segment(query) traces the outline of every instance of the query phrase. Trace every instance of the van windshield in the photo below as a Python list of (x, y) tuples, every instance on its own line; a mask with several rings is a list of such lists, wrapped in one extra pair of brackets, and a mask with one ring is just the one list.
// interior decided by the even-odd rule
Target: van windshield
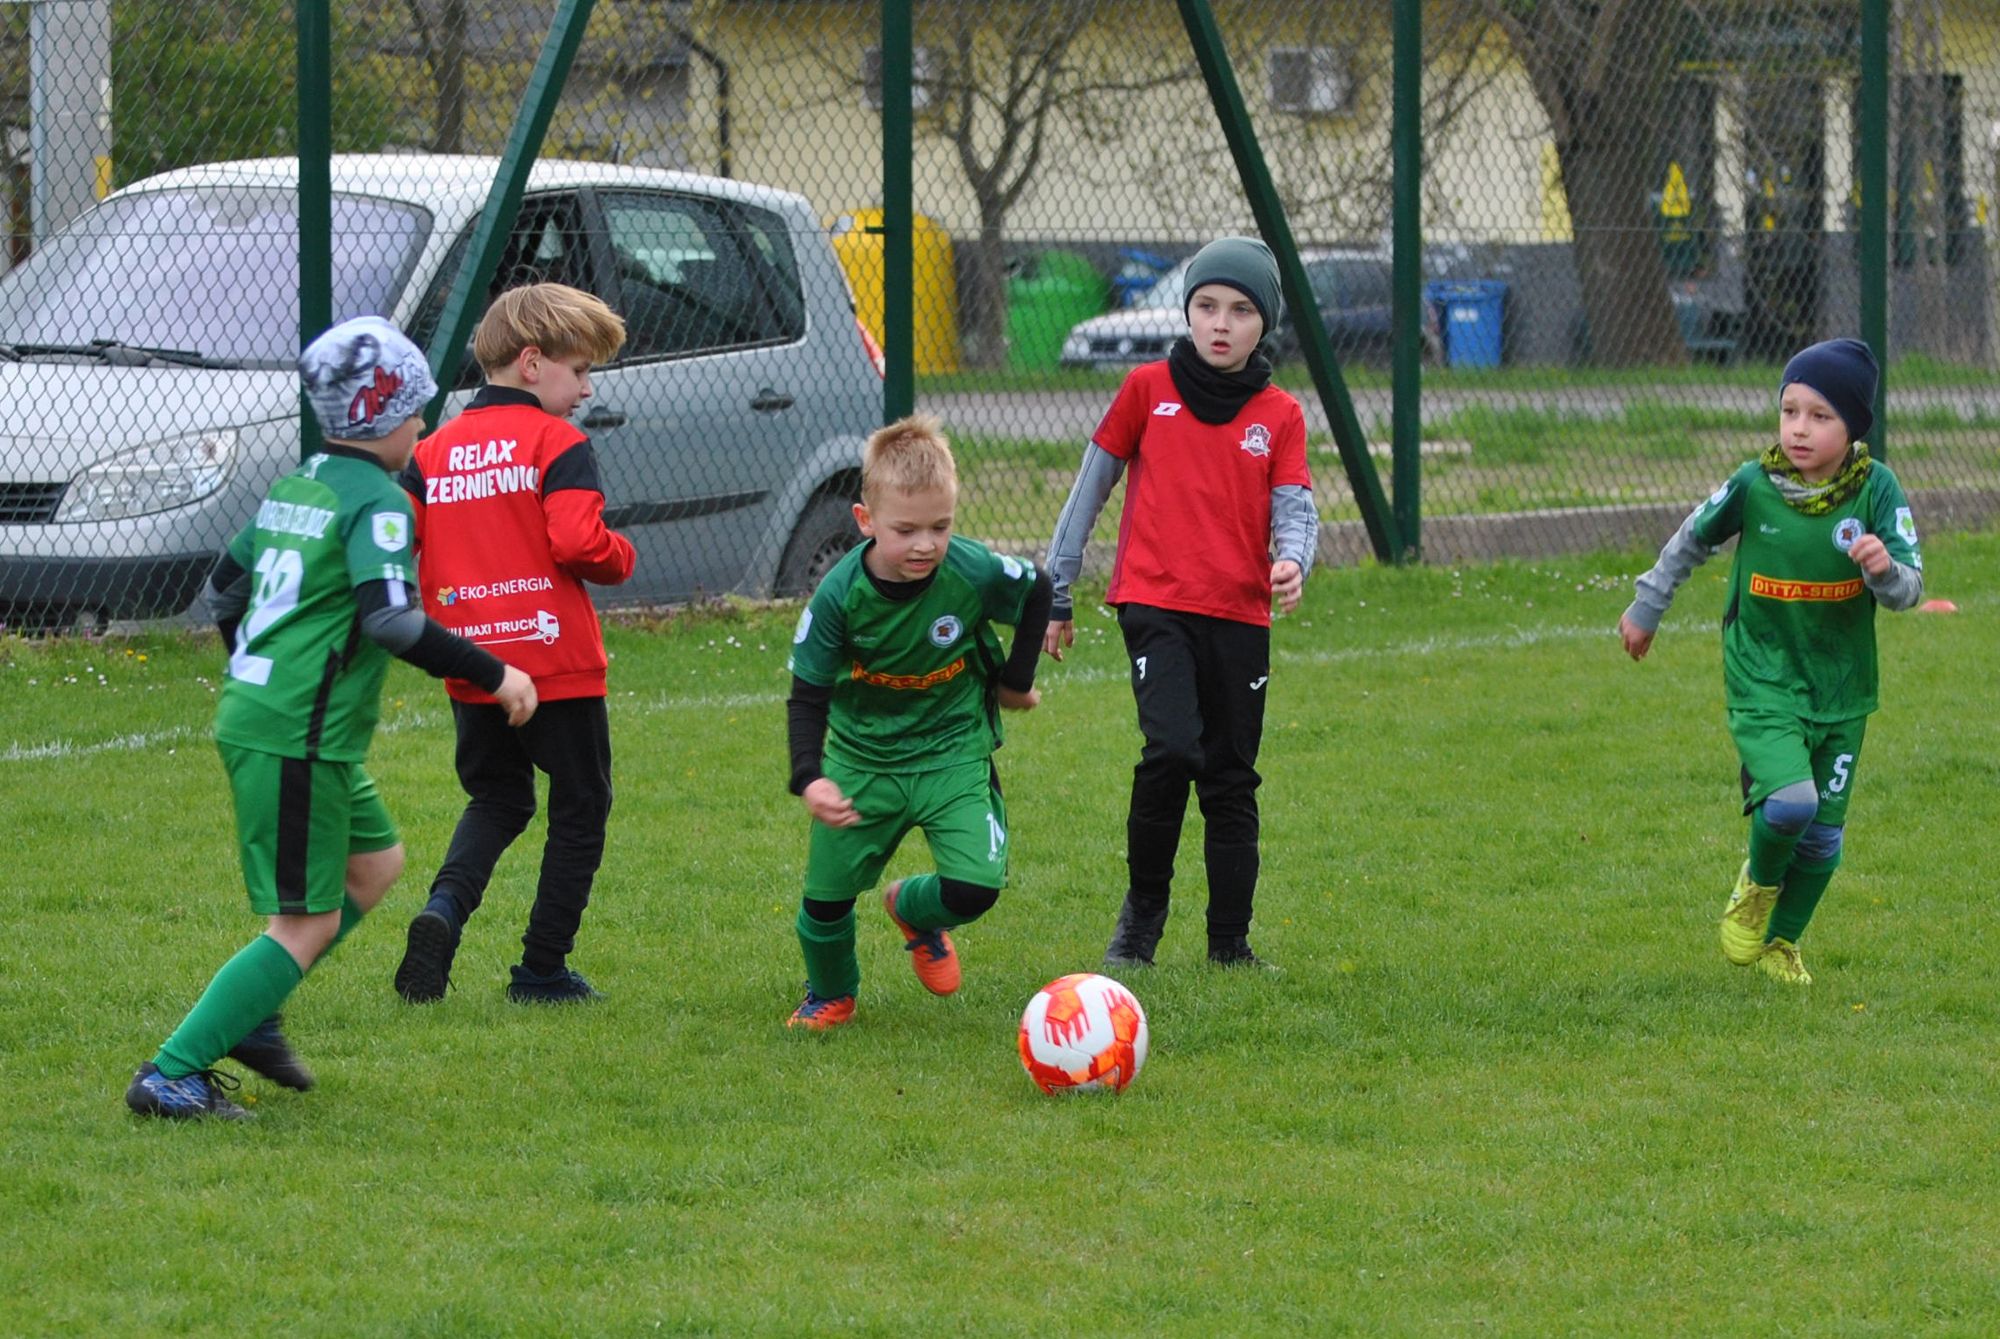
[[(290, 367), (299, 349), (297, 194), (293, 189), (198, 185), (110, 199), (40, 245), (24, 263), (0, 279), (0, 343), (17, 346), (83, 347), (107, 341), (138, 347), (185, 351), (213, 364)], [(332, 319), (368, 314), (390, 315), (431, 227), (428, 212), (404, 202), (337, 194), (332, 199)]]

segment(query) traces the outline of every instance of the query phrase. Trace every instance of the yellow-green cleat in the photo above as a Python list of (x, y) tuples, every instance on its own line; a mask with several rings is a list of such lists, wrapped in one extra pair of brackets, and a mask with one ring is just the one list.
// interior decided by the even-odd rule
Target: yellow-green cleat
[(1747, 966), (1759, 960), (1764, 951), (1769, 923), (1780, 889), (1777, 885), (1761, 885), (1751, 881), (1748, 860), (1743, 866), (1719, 924), (1719, 937), (1725, 957), (1735, 965)]
[(1770, 941), (1757, 961), (1760, 968), (1767, 976), (1784, 984), (1803, 987), (1811, 984), (1812, 978), (1805, 966), (1798, 948), (1790, 941), (1776, 937)]

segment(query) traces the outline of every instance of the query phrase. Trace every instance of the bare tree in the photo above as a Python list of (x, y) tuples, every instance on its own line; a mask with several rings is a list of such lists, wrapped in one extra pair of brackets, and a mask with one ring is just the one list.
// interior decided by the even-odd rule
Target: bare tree
[[(1294, 113), (1273, 108), (1256, 116), (1256, 135), (1296, 238), (1315, 243), (1379, 239), (1392, 223), (1390, 7), (1384, 6), (1311, 7), (1302, 13), (1261, 4), (1238, 4), (1219, 12), (1246, 96), (1255, 106), (1257, 78), (1266, 54), (1289, 48), (1296, 54), (1333, 56), (1334, 105), (1317, 113), (1309, 106)], [(1186, 125), (1206, 124), (1210, 133), (1151, 145), (1145, 188), (1163, 213), (1187, 219), (1196, 233), (1251, 225), (1247, 199), (1206, 95), (1197, 83), (1167, 117)], [(1468, 106), (1500, 76), (1498, 64), (1479, 58), (1492, 28), (1474, 0), (1433, 0), (1425, 17), (1422, 62), (1426, 75), (1420, 117), (1425, 156), (1430, 159), (1461, 128)], [(1440, 196), (1427, 201), (1426, 215), (1434, 221), (1449, 203)]]
[(916, 42), (936, 53), (925, 78), (928, 112), (916, 122), (916, 134), (948, 142), (976, 205), (977, 222), (964, 297), (969, 353), (978, 365), (996, 365), (1005, 354), (1007, 225), (1009, 214), (1045, 167), (1051, 146), (1070, 136), (1099, 145), (1116, 136), (1133, 102), (1155, 89), (1194, 77), (1192, 54), (1179, 40), (1130, 42), (1117, 30), (1128, 9), (1114, 0), (937, 0), (917, 5)]
[(1678, 363), (1686, 356), (1668, 294), (1666, 275), (1648, 199), (1654, 165), (1661, 153), (1666, 85), (1689, 18), (1682, 0), (1481, 0), (1490, 18), (1502, 28), (1548, 119), (1573, 226), (1576, 265), (1595, 361), (1612, 366)]

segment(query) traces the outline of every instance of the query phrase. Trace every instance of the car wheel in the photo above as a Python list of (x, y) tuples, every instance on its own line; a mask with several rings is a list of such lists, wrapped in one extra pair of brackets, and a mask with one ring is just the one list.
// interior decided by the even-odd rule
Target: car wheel
[(780, 597), (809, 596), (843, 556), (862, 540), (852, 513), (852, 499), (838, 494), (825, 494), (815, 498), (804, 511), (788, 543), (781, 563), (774, 593)]

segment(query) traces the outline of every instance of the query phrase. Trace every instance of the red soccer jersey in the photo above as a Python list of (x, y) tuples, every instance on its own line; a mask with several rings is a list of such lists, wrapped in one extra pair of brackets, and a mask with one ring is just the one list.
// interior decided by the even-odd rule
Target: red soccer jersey
[[(540, 700), (605, 696), (607, 662), (598, 619), (584, 581), (615, 585), (631, 577), (635, 554), (629, 541), (606, 527), (595, 459), (588, 437), (568, 421), (544, 412), (532, 393), (487, 386), (467, 409), (420, 442), (401, 482), (412, 498), (418, 526), (418, 576), (426, 612), (452, 632), (475, 642), (534, 677)], [(447, 692), (461, 701), (485, 703), (495, 699), (468, 682), (448, 679)]]
[(1266, 626), (1270, 625), (1271, 490), (1288, 484), (1310, 488), (1303, 410), (1295, 398), (1273, 384), (1258, 392), (1227, 424), (1203, 424), (1185, 406), (1164, 361), (1141, 365), (1130, 372), (1092, 439), (1098, 447), (1128, 462), (1125, 499), (1107, 603), (1132, 602)]

